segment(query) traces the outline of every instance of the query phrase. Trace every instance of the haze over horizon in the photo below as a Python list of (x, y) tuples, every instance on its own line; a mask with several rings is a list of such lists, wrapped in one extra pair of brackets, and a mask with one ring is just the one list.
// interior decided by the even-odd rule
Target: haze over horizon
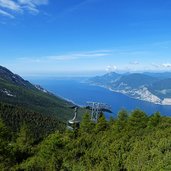
[(159, 72), (171, 71), (171, 36), (170, 32), (171, 28), (171, 0), (145, 0), (141, 1), (133, 0), (128, 1), (126, 0), (121, 1), (115, 0), (74, 0), (70, 1), (34, 0), (0, 0), (0, 55), (1, 65), (23, 76), (46, 75), (78, 76), (83, 75), (96, 75), (112, 71), (121, 72), (142, 72), (144, 71)]

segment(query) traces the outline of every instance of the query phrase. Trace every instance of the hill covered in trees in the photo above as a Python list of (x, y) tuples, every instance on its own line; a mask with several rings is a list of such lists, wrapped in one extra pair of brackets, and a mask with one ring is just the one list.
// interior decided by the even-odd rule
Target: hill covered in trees
[(50, 93), (39, 86), (36, 86), (25, 80), (19, 76), (13, 73), (6, 68), (0, 66), (0, 102), (11, 104), (28, 110), (32, 110), (32, 112), (40, 113), (45, 115), (46, 116), (52, 116), (62, 121), (67, 122), (65, 121), (72, 117), (72, 110), (67, 107), (72, 105), (71, 103), (65, 100)]
[(0, 124), (0, 150), (1, 154), (0, 159), (0, 170), (4, 171), (9, 170), (20, 171), (24, 170), (37, 171), (56, 171), (60, 170), (67, 171), (145, 171), (171, 170), (171, 118), (162, 116), (158, 112), (150, 116), (146, 115), (143, 111), (136, 110), (129, 113), (123, 110), (118, 113), (118, 118), (112, 118), (108, 121), (106, 121), (102, 113), (96, 124), (90, 120), (90, 114), (85, 114), (81, 123), (80, 129), (73, 131), (66, 130), (61, 132), (57, 131), (50, 134), (41, 141), (35, 141), (33, 133), (28, 125), (24, 124), (15, 132), (7, 125), (5, 125), (4, 119), (1, 119)]
[[(120, 111), (117, 118), (111, 118), (110, 121), (106, 121), (102, 113), (97, 123), (92, 122), (88, 113), (84, 115), (79, 129), (72, 131), (66, 129), (65, 121), (71, 118), (73, 111), (69, 108), (72, 104), (62, 99), (57, 97), (40, 87), (32, 84), (5, 68), (0, 66), (0, 154), (0, 170), (5, 171), (59, 171), (57, 170), (70, 171), (128, 171), (171, 170), (171, 118), (162, 116), (159, 113), (149, 116), (142, 111), (136, 110), (129, 113), (124, 110)], [(111, 78), (119, 76), (112, 73)], [(80, 109), (80, 113), (85, 113), (85, 110)]]
[(0, 117), (3, 121), (6, 126), (15, 133), (19, 131), (21, 126), (23, 125), (27, 125), (32, 133), (32, 135), (36, 141), (38, 141), (51, 133), (57, 130), (61, 131), (65, 129), (65, 124), (61, 121), (54, 117), (49, 115), (45, 115), (40, 113), (31, 111), (22, 107), (14, 106), (16, 105), (11, 105), (3, 103), (0, 103)]

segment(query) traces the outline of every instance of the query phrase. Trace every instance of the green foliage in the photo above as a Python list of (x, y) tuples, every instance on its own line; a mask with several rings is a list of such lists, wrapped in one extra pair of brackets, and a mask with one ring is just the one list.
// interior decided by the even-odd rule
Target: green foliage
[(87, 113), (83, 116), (82, 121), (80, 125), (80, 130), (84, 132), (91, 133), (93, 130), (95, 126), (95, 125), (91, 120), (90, 114), (88, 113)]
[(154, 113), (152, 116), (150, 116), (148, 123), (149, 128), (150, 127), (154, 127), (158, 125), (161, 119), (161, 116), (159, 112)]
[(98, 121), (96, 125), (96, 132), (103, 131), (105, 131), (107, 129), (108, 125), (108, 124), (106, 120), (104, 115), (102, 114), (101, 114), (98, 119)]
[(155, 171), (162, 170), (160, 171), (171, 170), (171, 118), (162, 116), (158, 113), (153, 114), (152, 116), (148, 116), (142, 111), (138, 110), (132, 111), (129, 116), (127, 110), (123, 110), (118, 113), (118, 117), (109, 121), (106, 121), (104, 115), (100, 116), (96, 124), (91, 122), (89, 113), (84, 115), (80, 128), (75, 137), (75, 132), (67, 130), (63, 132), (59, 132), (59, 131), (51, 133), (40, 142), (36, 144), (30, 126), (23, 123), (17, 133), (13, 137), (1, 120), (0, 124), (0, 135), (1, 137), (0, 150), (3, 154), (0, 159), (0, 170), (10, 170), (19, 171), (23, 170), (30, 171), (88, 171)]
[(138, 109), (136, 110), (134, 110), (131, 114), (128, 120), (130, 128), (135, 129), (139, 129), (143, 128), (142, 129), (146, 127), (147, 125), (148, 118), (146, 114), (142, 111)]
[[(68, 114), (71, 113), (72, 115), (72, 110), (67, 106), (72, 105), (71, 103), (48, 92), (45, 92), (40, 89), (38, 89), (33, 85), (29, 82), (23, 79), (19, 76), (14, 74), (10, 71), (4, 67), (0, 66), (0, 102), (11, 104), (16, 105), (14, 106), (19, 106), (28, 110), (32, 110), (32, 112), (39, 113), (43, 114), (47, 116), (52, 116), (57, 118), (61, 121), (65, 121), (69, 119), (70, 115)], [(79, 113), (79, 118), (80, 116), (80, 111)]]
[(127, 111), (123, 109), (124, 110), (121, 110), (118, 114), (117, 122), (116, 123), (119, 131), (120, 130), (121, 130), (125, 128), (128, 120), (128, 112)]
[(25, 124), (21, 126), (19, 131), (16, 137), (15, 143), (13, 145), (13, 150), (16, 157), (16, 161), (17, 163), (21, 163), (22, 161), (26, 159), (32, 155), (32, 146), (34, 142), (34, 140), (31, 132), (30, 131), (30, 130)]
[(32, 133), (33, 136), (37, 141), (42, 138), (55, 131), (56, 130), (64, 130), (65, 126), (63, 123), (56, 118), (52, 116), (49, 116), (42, 114), (30, 111), (22, 107), (18, 107), (13, 105), (3, 104), (5, 103), (0, 103), (0, 117), (9, 128), (15, 132), (19, 131), (21, 125), (26, 124), (29, 128)]
[(12, 156), (11, 152), (10, 143), (11, 135), (9, 131), (0, 118), (0, 170), (8, 170), (10, 166), (10, 161), (12, 161)]

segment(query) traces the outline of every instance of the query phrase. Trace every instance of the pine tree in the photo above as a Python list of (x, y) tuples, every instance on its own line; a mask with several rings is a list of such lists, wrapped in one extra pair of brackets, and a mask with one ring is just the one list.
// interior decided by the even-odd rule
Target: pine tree
[(8, 129), (4, 124), (2, 120), (0, 118), (0, 170), (9, 170), (10, 167), (13, 162), (11, 161), (13, 161), (13, 157), (11, 148), (11, 144), (10, 139), (11, 141), (11, 135)]
[(101, 114), (98, 119), (98, 121), (96, 125), (96, 130), (97, 132), (101, 131), (105, 131), (108, 126), (108, 124), (105, 118), (104, 114)]
[(130, 116), (128, 122), (129, 120), (129, 126), (134, 129), (146, 128), (145, 127), (147, 126), (148, 118), (146, 114), (147, 113), (145, 113), (142, 111), (138, 109), (137, 109), (133, 111)]
[(156, 127), (159, 123), (161, 119), (161, 116), (159, 112), (154, 113), (152, 116), (151, 115), (148, 122), (148, 126), (151, 127)]
[(89, 133), (92, 132), (93, 132), (95, 124), (91, 121), (91, 118), (89, 113), (87, 113), (83, 115), (83, 117), (82, 121), (80, 125), (80, 131)]
[(16, 158), (16, 161), (19, 163), (26, 159), (30, 156), (32, 155), (32, 149), (33, 141), (34, 143), (33, 137), (31, 132), (25, 123), (21, 126), (21, 127), (17, 135), (16, 141), (14, 145), (14, 150)]
[(123, 109), (124, 110), (121, 110), (118, 114), (117, 122), (116, 122), (118, 130), (121, 130), (125, 128), (127, 123), (128, 117), (128, 112), (127, 111)]

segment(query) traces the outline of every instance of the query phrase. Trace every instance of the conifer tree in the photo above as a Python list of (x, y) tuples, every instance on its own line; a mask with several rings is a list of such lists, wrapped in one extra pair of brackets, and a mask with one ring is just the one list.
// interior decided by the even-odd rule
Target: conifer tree
[(31, 132), (25, 123), (21, 126), (21, 127), (17, 135), (16, 141), (14, 145), (14, 149), (16, 158), (16, 161), (19, 163), (28, 158), (32, 153), (32, 149), (33, 141), (34, 143), (33, 137)]
[(83, 117), (80, 127), (80, 131), (89, 133), (93, 131), (94, 127), (94, 124), (91, 120), (90, 114), (89, 113), (85, 113), (83, 116)]
[(127, 111), (123, 109), (124, 110), (119, 111), (116, 124), (117, 124), (117, 125), (118, 130), (122, 130), (125, 126), (126, 128), (126, 124), (128, 119), (128, 112)]
[(97, 132), (101, 131), (105, 131), (108, 126), (108, 124), (105, 117), (103, 113), (101, 113), (98, 119), (98, 121), (96, 125), (96, 130)]
[(137, 109), (133, 111), (130, 116), (128, 122), (129, 120), (129, 126), (134, 129), (146, 128), (145, 127), (147, 126), (148, 118), (146, 114), (147, 113), (145, 113), (142, 111), (138, 109)]
[(148, 126), (151, 127), (155, 127), (159, 124), (161, 117), (160, 113), (158, 112), (155, 113), (151, 116), (150, 117), (148, 122)]

